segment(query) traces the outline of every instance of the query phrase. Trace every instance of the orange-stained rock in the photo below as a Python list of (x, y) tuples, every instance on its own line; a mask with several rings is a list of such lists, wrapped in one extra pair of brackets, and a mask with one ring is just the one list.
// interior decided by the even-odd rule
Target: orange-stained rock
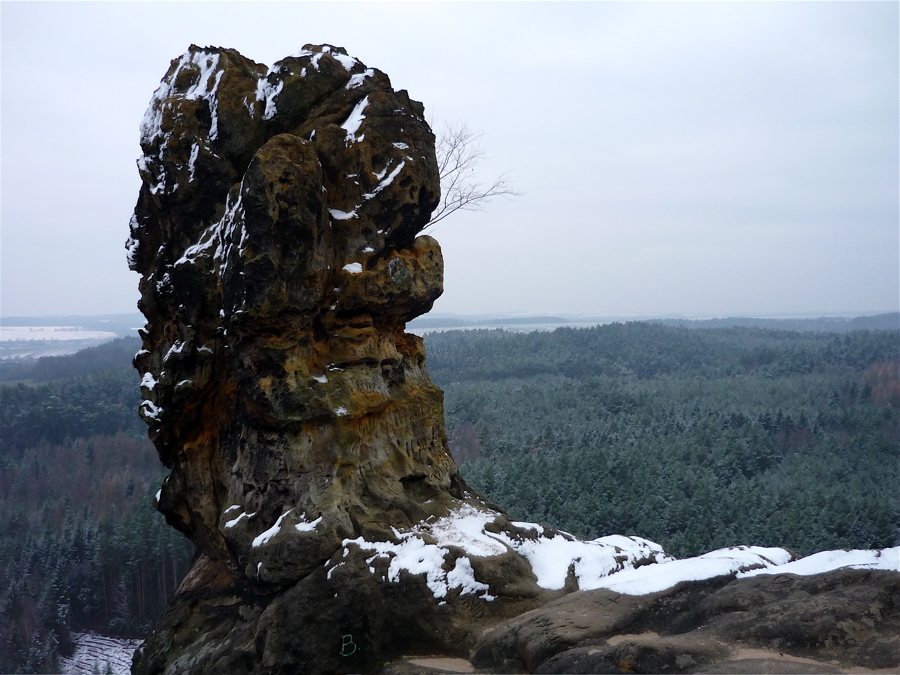
[[(141, 173), (144, 183), (132, 227), (134, 268), (141, 273), (142, 308), (148, 319), (144, 349), (135, 362), (145, 375), (143, 415), (172, 475), (162, 489), (159, 508), (209, 556), (240, 568), (260, 563), (249, 549), (251, 541), (290, 508), (314, 518), (340, 504), (329, 536), (333, 541), (355, 532), (353, 510), (369, 511), (374, 500), (396, 514), (414, 511), (399, 479), (420, 475), (435, 490), (460, 492), (455, 466), (447, 456), (440, 393), (427, 376), (420, 339), (404, 334), (405, 322), (428, 310), (442, 291), (442, 261), (436, 241), (415, 235), (426, 223), (439, 195), (433, 136), (418, 105), (391, 89), (388, 78), (332, 47), (310, 47), (266, 70), (231, 50), (194, 48), (173, 63), (153, 99), (142, 129)], [(229, 510), (257, 514), (245, 528), (225, 528)]]

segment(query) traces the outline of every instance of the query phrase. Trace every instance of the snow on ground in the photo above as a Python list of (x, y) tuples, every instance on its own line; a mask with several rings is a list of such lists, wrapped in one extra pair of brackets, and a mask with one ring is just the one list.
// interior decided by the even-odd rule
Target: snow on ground
[(83, 330), (78, 327), (68, 326), (0, 326), (0, 341), (25, 340), (29, 341), (44, 340), (111, 340), (116, 338), (116, 333), (112, 332)]
[(784, 549), (740, 546), (716, 550), (693, 558), (669, 561), (614, 573), (596, 581), (589, 587), (582, 586), (583, 589), (604, 588), (628, 595), (641, 595), (666, 590), (684, 581), (699, 581), (755, 568), (770, 568), (785, 564), (791, 559), (791, 554)]
[(900, 572), (900, 546), (881, 550), (840, 550), (820, 552), (773, 568), (751, 570), (738, 574), (739, 578), (755, 576), (762, 574), (782, 574), (811, 575), (827, 572), (846, 567), (856, 569), (874, 569)]
[(85, 349), (101, 345), (108, 340), (49, 340), (45, 341), (14, 341), (0, 342), (0, 361), (6, 362), (15, 361), (27, 361), (47, 357), (68, 356)]
[(131, 664), (133, 653), (140, 644), (141, 640), (131, 640), (104, 636), (91, 633), (73, 633), (76, 646), (73, 658), (61, 658), (62, 674), (67, 675), (86, 675), (110, 673), (114, 675), (128, 675), (131, 671)]
[(65, 356), (89, 347), (93, 347), (117, 338), (115, 332), (86, 330), (73, 326), (0, 326), (0, 361), (35, 359), (47, 356)]
[(373, 554), (367, 561), (371, 572), (375, 573), (374, 561), (379, 558), (389, 559), (387, 581), (398, 581), (401, 569), (413, 574), (424, 574), (429, 587), (437, 598), (444, 598), (450, 590), (459, 589), (461, 594), (474, 594), (486, 600), (494, 600), (487, 585), (477, 580), (470, 562), (466, 557), (458, 558), (450, 571), (442, 569), (451, 546), (463, 550), (468, 557), (488, 557), (506, 554), (510, 549), (517, 551), (530, 562), (541, 587), (548, 589), (563, 588), (570, 566), (582, 588), (594, 588), (600, 578), (622, 569), (631, 569), (636, 565), (672, 560), (659, 545), (637, 537), (614, 536), (591, 541), (580, 541), (567, 534), (556, 533), (551, 537), (544, 536), (542, 526), (531, 523), (513, 523), (526, 534), (514, 536), (504, 532), (490, 533), (485, 527), (498, 517), (494, 512), (479, 510), (467, 504), (461, 504), (459, 508), (446, 517), (421, 523), (407, 532), (393, 531), (399, 542), (370, 542), (361, 537), (344, 541), (344, 556), (349, 555), (349, 546), (354, 545)]
[[(641, 595), (666, 590), (684, 581), (698, 581), (726, 575), (748, 576), (779, 573), (814, 574), (844, 567), (900, 571), (900, 547), (878, 551), (827, 551), (793, 561), (791, 553), (783, 548), (743, 546), (724, 548), (692, 558), (677, 560), (666, 554), (660, 545), (642, 538), (615, 535), (588, 541), (579, 540), (566, 533), (553, 532), (549, 537), (541, 524), (513, 522), (519, 533), (491, 532), (485, 527), (496, 519), (497, 514), (462, 503), (458, 509), (444, 518), (427, 520), (406, 532), (393, 531), (399, 542), (370, 542), (361, 537), (343, 541), (345, 558), (353, 545), (372, 554), (367, 560), (371, 573), (376, 574), (375, 560), (382, 559), (390, 561), (385, 581), (398, 581), (401, 570), (423, 575), (436, 598), (445, 598), (449, 591), (458, 588), (462, 594), (473, 594), (492, 601), (488, 586), (477, 580), (468, 558), (501, 555), (512, 549), (528, 559), (540, 587), (550, 590), (562, 589), (570, 572), (574, 574), (580, 589), (589, 590), (603, 588), (630, 595)], [(443, 569), (451, 546), (463, 550), (466, 556), (457, 559), (449, 571)]]
[[(673, 559), (665, 553), (660, 545), (638, 537), (615, 536), (588, 541), (584, 541), (558, 534), (551, 537), (541, 536), (536, 539), (517, 539), (501, 534), (495, 535), (525, 557), (531, 565), (540, 587), (550, 590), (563, 589), (570, 566), (582, 590), (597, 588), (603, 578), (625, 569), (631, 569), (635, 564), (660, 563)], [(520, 527), (534, 524), (516, 523)]]
[(86, 348), (97, 346), (103, 343), (95, 341), (76, 341), (18, 342), (12, 341), (10, 342), (0, 342), (0, 361), (18, 361), (33, 360), (45, 357), (71, 355)]

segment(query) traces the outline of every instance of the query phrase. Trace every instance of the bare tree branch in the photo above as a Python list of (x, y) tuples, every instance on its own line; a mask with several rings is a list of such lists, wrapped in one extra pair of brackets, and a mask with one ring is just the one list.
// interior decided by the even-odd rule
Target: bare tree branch
[(451, 123), (443, 122), (437, 136), (436, 150), (441, 188), (441, 200), (425, 228), (431, 227), (458, 210), (480, 211), (484, 209), (487, 201), (497, 196), (514, 197), (520, 194), (513, 189), (508, 177), (508, 172), (500, 175), (491, 182), (484, 184), (479, 182), (476, 170), (477, 163), (485, 157), (479, 141), (484, 134), (473, 132), (465, 123)]

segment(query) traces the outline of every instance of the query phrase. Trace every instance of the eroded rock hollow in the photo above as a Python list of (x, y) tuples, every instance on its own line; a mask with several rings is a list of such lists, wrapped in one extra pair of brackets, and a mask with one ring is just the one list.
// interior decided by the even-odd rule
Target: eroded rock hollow
[[(267, 69), (230, 49), (193, 47), (170, 65), (141, 125), (140, 194), (128, 243), (129, 265), (140, 274), (143, 348), (136, 357), (144, 400), (140, 409), (162, 461), (171, 471), (157, 498), (159, 511), (197, 545), (198, 555), (161, 620), (135, 656), (133, 673), (228, 673), (412, 672), (399, 655), (433, 653), (472, 659), (485, 670), (632, 672), (639, 652), (653, 672), (688, 672), (730, 653), (727, 645), (696, 647), (669, 641), (612, 642), (613, 632), (692, 630), (711, 619), (694, 620), (697, 593), (714, 593), (740, 572), (778, 567), (793, 557), (784, 549), (737, 547), (707, 554), (696, 562), (674, 561), (658, 545), (637, 537), (611, 536), (587, 542), (537, 524), (515, 522), (466, 486), (448, 452), (441, 392), (428, 377), (422, 340), (404, 331), (407, 321), (429, 310), (442, 291), (443, 264), (438, 243), (421, 233), (440, 197), (434, 138), (421, 105), (392, 87), (388, 77), (334, 46), (309, 46)], [(893, 663), (897, 640), (879, 643), (868, 664)], [(869, 602), (839, 625), (866, 625)], [(898, 582), (892, 572), (877, 572), (888, 597)], [(678, 580), (718, 580), (679, 592)], [(883, 611), (896, 625), (900, 611), (894, 604)], [(873, 556), (869, 568), (883, 570), (883, 559)], [(675, 605), (690, 618), (675, 621)]]

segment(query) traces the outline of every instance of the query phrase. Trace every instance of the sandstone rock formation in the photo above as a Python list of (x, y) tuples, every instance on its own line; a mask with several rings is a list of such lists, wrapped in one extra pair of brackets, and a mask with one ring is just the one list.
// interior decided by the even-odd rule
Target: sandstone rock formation
[[(469, 658), (489, 669), (550, 667), (559, 650), (543, 650), (540, 660), (523, 654), (519, 634), (515, 617), (579, 590), (613, 588), (612, 577), (676, 563), (658, 545), (635, 537), (611, 536), (587, 543), (540, 525), (514, 522), (466, 486), (448, 452), (440, 391), (428, 377), (422, 340), (405, 332), (406, 322), (428, 310), (442, 291), (442, 257), (436, 240), (420, 235), (440, 197), (434, 139), (420, 104), (392, 88), (388, 77), (333, 46), (309, 46), (267, 69), (230, 49), (193, 47), (170, 65), (141, 125), (141, 190), (128, 241), (129, 265), (140, 274), (141, 308), (148, 320), (135, 364), (142, 374), (142, 415), (163, 462), (171, 471), (156, 500), (167, 521), (196, 543), (199, 555), (156, 628), (135, 655), (134, 673), (250, 673), (373, 672), (407, 652)], [(692, 579), (733, 578), (739, 571), (785, 564), (792, 556), (784, 550), (743, 548), (710, 553)], [(575, 655), (560, 668), (582, 667)]]
[[(169, 474), (157, 499), (169, 523), (196, 542), (200, 554), (166, 616), (136, 658), (135, 672), (352, 671), (371, 669), (388, 654), (419, 644), (459, 650), (479, 616), (517, 614), (544, 593), (525, 558), (510, 546), (487, 541), (490, 556), (471, 559), (454, 542), (459, 523), (489, 524), (512, 542), (536, 536), (519, 530), (464, 485), (448, 452), (440, 392), (427, 376), (422, 339), (404, 332), (406, 322), (428, 310), (442, 291), (442, 256), (435, 240), (419, 234), (440, 198), (433, 137), (420, 104), (393, 90), (386, 75), (327, 45), (310, 46), (267, 69), (232, 50), (194, 47), (171, 64), (141, 125), (141, 189), (128, 244), (130, 266), (141, 274), (141, 308), (148, 320), (135, 364), (143, 375), (141, 412)], [(638, 545), (609, 561), (614, 569), (660, 553)]]

